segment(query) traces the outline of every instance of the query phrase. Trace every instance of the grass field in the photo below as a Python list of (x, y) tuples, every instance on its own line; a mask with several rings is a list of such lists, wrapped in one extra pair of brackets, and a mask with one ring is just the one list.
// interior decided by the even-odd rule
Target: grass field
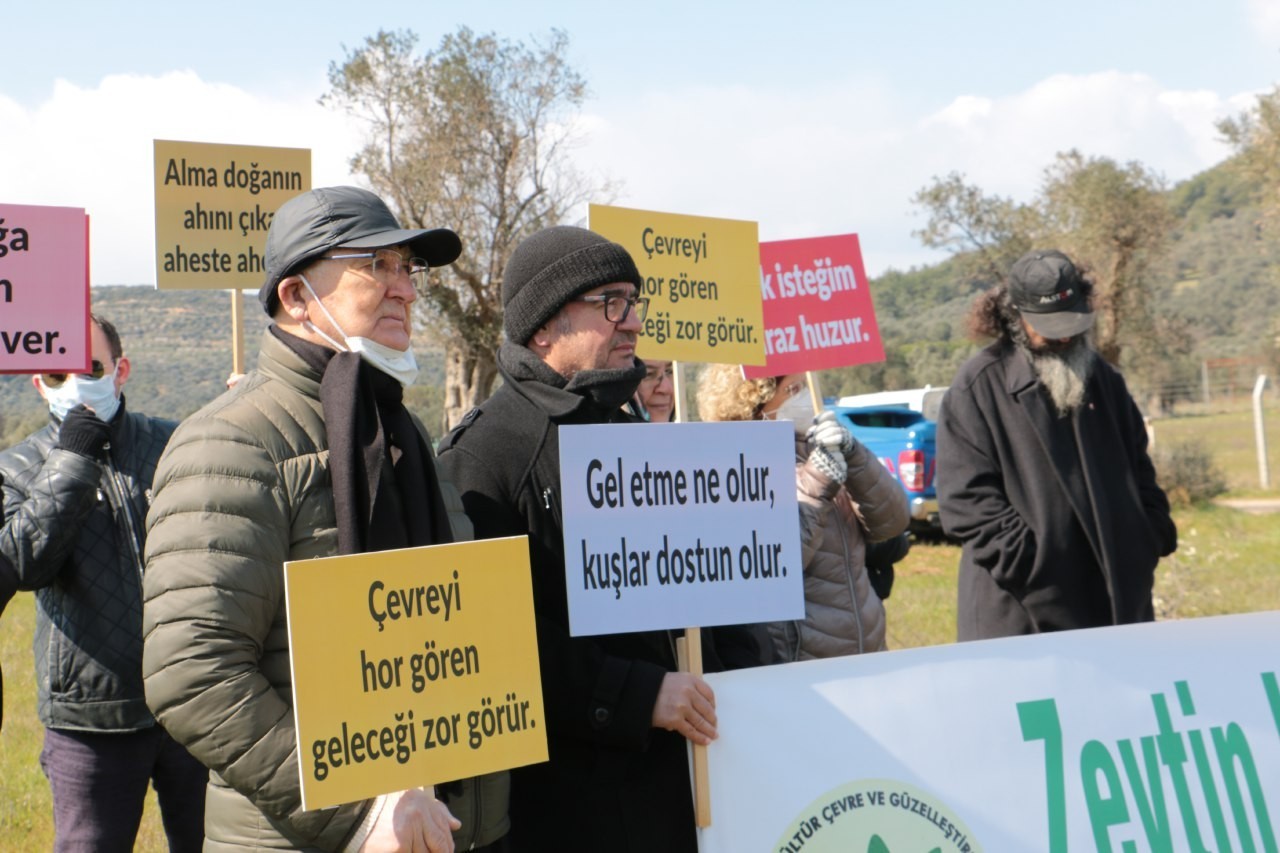
[(1238, 402), (1230, 411), (1159, 419), (1152, 423), (1157, 447), (1196, 440), (1209, 450), (1225, 475), (1229, 492), (1235, 497), (1280, 497), (1280, 408), (1264, 406), (1264, 431), (1268, 453), (1270, 489), (1264, 491), (1260, 485), (1253, 411), (1246, 402)]
[[(1216, 505), (1175, 510), (1179, 533), (1179, 551), (1161, 563), (1156, 586), (1157, 618), (1170, 619), (1280, 609), (1280, 514), (1255, 515)], [(4, 796), (0, 797), (0, 852), (50, 849), (52, 841), (51, 807), (47, 784), (37, 764), (43, 732), (34, 715), (34, 689), (30, 647), (34, 616), (33, 598), (23, 593), (11, 603), (0, 621), (0, 659), (5, 675), (5, 722), (0, 737), (0, 773)], [(955, 641), (955, 580), (960, 551), (952, 544), (918, 542), (897, 569), (896, 583), (887, 605), (889, 646), (900, 649)], [(1195, 438), (1209, 447), (1226, 476), (1233, 496), (1280, 498), (1280, 489), (1259, 490), (1251, 414), (1246, 411), (1163, 420), (1156, 422), (1157, 442), (1175, 442)], [(153, 795), (149, 800), (137, 846), (141, 852), (166, 849)], [(1272, 413), (1276, 441), (1270, 446), (1280, 453), (1280, 413)]]

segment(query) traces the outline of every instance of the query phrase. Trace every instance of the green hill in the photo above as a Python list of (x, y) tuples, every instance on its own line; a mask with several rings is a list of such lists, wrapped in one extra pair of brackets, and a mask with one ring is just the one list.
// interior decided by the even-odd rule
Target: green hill
[[(178, 419), (192, 413), (225, 390), (225, 382), (232, 369), (231, 299), (228, 291), (160, 291), (148, 286), (104, 286), (91, 289), (91, 309), (116, 325), (133, 369), (124, 393), (131, 409), (153, 415)], [(0, 376), (0, 446), (8, 446), (43, 424), (48, 412), (27, 376)], [(418, 352), (423, 375), (406, 396), (411, 406), (433, 430), (440, 421), (443, 377), (443, 355), (435, 349)], [(255, 294), (242, 294), (246, 367), (253, 368), (260, 336), (268, 323)]]
[[(1173, 397), (1198, 390), (1200, 362), (1210, 359), (1252, 359), (1275, 366), (1280, 323), (1280, 251), (1261, 237), (1256, 189), (1239, 178), (1229, 162), (1182, 182), (1168, 192), (1178, 224), (1156, 288), (1156, 306), (1168, 328), (1187, 338), (1186, 356), (1154, 372), (1139, 365), (1124, 365), (1134, 388), (1154, 397), (1174, 386)], [(226, 291), (157, 291), (149, 287), (113, 286), (92, 289), (93, 308), (118, 326), (134, 371), (126, 390), (131, 408), (166, 417), (183, 418), (220, 393), (231, 367), (230, 299)], [(964, 316), (978, 287), (955, 274), (952, 260), (903, 272), (891, 270), (869, 282), (888, 356), (884, 363), (823, 372), (822, 389), (828, 395), (949, 383), (957, 367), (980, 346), (968, 337)], [(7, 446), (44, 422), (44, 408), (26, 376), (0, 376), (0, 444)], [(420, 349), (421, 380), (406, 394), (409, 404), (433, 430), (440, 421), (443, 379), (443, 352), (438, 348)], [(245, 352), (251, 368), (266, 318), (253, 294), (244, 294)]]
[[(1177, 220), (1167, 256), (1159, 266), (1153, 302), (1163, 332), (1185, 338), (1185, 356), (1158, 365), (1122, 364), (1138, 399), (1175, 399), (1199, 393), (1202, 361), (1233, 358), (1250, 364), (1276, 367), (1280, 321), (1280, 250), (1261, 235), (1257, 188), (1245, 182), (1227, 161), (1169, 189), (1169, 201)], [(837, 395), (893, 388), (948, 384), (957, 367), (980, 346), (968, 337), (964, 317), (979, 286), (966, 283), (954, 273), (952, 261), (902, 272), (891, 270), (869, 282), (887, 354), (886, 363), (824, 372), (823, 393)]]

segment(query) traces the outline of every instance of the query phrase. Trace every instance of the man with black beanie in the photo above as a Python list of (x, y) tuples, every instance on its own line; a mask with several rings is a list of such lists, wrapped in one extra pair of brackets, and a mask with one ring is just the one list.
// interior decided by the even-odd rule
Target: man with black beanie
[(448, 229), (402, 229), (381, 198), (355, 186), (314, 189), (288, 201), (274, 214), (264, 250), (266, 277), (258, 297), (273, 322), (264, 333), (256, 370), (180, 426), (159, 465), (148, 529), (143, 669), (149, 705), (174, 736), (211, 769), (206, 826), (210, 846), (217, 849), (428, 850), (481, 849), (499, 840), (506, 830), (506, 775), (483, 778), (497, 787), (484, 809), (447, 804), (430, 790), (414, 789), (322, 810), (302, 810), (282, 565), (288, 561), (446, 543), (471, 536), (455, 490), (437, 476), (429, 438), (402, 403), (403, 388), (417, 377), (411, 342), (411, 309), (430, 267), (453, 263), (461, 249), (457, 235)]
[[(685, 739), (705, 745), (717, 735), (713, 693), (702, 678), (676, 671), (673, 637), (665, 630), (585, 637), (569, 636), (559, 481), (559, 426), (629, 421), (621, 407), (634, 393), (646, 370), (634, 351), (647, 305), (636, 266), (624, 247), (582, 228), (558, 226), (535, 233), (516, 248), (505, 270), (502, 286), (505, 339), (497, 357), (504, 384), (486, 401), (470, 412), (440, 445), (440, 469), (459, 487), (479, 539), (528, 534), (550, 762), (512, 770), (512, 847), (520, 853), (544, 851), (696, 851), (696, 843)], [(709, 670), (721, 666), (709, 631), (703, 641)]]
[(142, 675), (142, 580), (143, 527), (156, 464), (176, 424), (128, 410), (122, 392), (132, 368), (113, 323), (91, 314), (89, 372), (34, 375), (33, 384), (49, 408), (51, 423), (0, 455), (5, 522), (0, 533), (0, 599), (4, 599), (4, 576), (11, 573), (18, 589), (36, 591), (36, 621), (34, 642), (38, 716), (46, 731), (40, 761), (53, 795), (54, 850), (131, 850), (135, 841), (149, 786), (154, 783), (170, 850), (200, 851), (207, 771), (159, 726), (145, 703)]

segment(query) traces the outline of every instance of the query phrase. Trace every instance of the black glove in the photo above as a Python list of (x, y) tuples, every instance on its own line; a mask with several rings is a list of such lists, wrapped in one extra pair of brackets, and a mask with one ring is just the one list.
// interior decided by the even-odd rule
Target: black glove
[(881, 600), (886, 600), (890, 595), (895, 575), (894, 564), (906, 556), (910, 548), (909, 535), (904, 532), (898, 536), (879, 542), (867, 544), (865, 563), (871, 585)]
[(82, 404), (70, 410), (63, 420), (59, 434), (58, 447), (94, 460), (104, 460), (110, 431), (109, 425)]
[(875, 567), (867, 566), (869, 582), (881, 601), (888, 600), (894, 582), (895, 572), (893, 564)]

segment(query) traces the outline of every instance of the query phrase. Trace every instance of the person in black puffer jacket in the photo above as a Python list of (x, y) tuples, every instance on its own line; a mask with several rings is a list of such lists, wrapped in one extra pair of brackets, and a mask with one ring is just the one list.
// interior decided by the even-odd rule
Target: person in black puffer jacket
[[(6, 606), (15, 594), (18, 588), (18, 580), (17, 573), (6, 559), (0, 558), (0, 615), (2, 615)], [(0, 669), (0, 730), (3, 726), (3, 673)], [(0, 487), (4, 486), (3, 481), (0, 477)], [(2, 493), (0, 493), (0, 499), (2, 499)], [(2, 513), (2, 507), (0, 507), (0, 513)]]
[(113, 325), (95, 316), (91, 325), (92, 372), (86, 375), (42, 374), (32, 380), (51, 410), (51, 423), (0, 455), (5, 520), (0, 535), (0, 574), (10, 567), (18, 589), (35, 591), (37, 609), (33, 648), (36, 669), (38, 717), (46, 730), (41, 762), (53, 793), (55, 849), (132, 850), (149, 785), (154, 780), (171, 851), (196, 851), (202, 846), (206, 770), (160, 728), (145, 702), (142, 676), (142, 577), (143, 531), (155, 466), (176, 424), (127, 411), (121, 391), (131, 369)]

